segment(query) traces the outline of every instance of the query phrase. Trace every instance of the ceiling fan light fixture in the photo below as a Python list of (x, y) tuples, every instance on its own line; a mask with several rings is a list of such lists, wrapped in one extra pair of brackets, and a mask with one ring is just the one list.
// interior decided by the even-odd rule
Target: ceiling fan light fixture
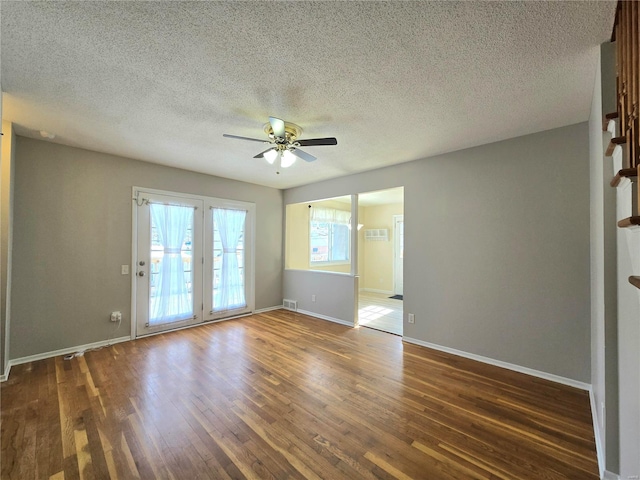
[(285, 150), (282, 154), (281, 159), (281, 166), (282, 168), (286, 168), (294, 164), (296, 160), (297, 157), (290, 151), (289, 150)]
[(337, 145), (337, 139), (333, 138), (314, 138), (297, 141), (302, 132), (302, 128), (294, 124), (287, 122), (275, 117), (269, 117), (269, 122), (264, 125), (264, 131), (267, 136), (267, 140), (228, 134), (223, 134), (223, 137), (231, 138), (248, 141), (259, 142), (270, 145), (266, 150), (254, 156), (253, 158), (264, 158), (270, 165), (277, 164), (281, 168), (287, 168), (292, 166), (299, 157), (306, 162), (312, 162), (316, 160), (316, 157), (299, 148), (309, 146), (311, 147), (329, 145)]
[(269, 164), (273, 164), (276, 159), (278, 158), (279, 154), (277, 150), (273, 149), (264, 153), (263, 156), (265, 159)]

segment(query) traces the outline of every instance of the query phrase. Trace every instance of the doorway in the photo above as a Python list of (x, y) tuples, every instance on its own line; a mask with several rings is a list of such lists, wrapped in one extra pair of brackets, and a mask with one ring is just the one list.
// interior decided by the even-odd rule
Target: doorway
[(358, 325), (379, 330), (398, 335), (403, 335), (403, 304), (404, 218), (404, 187), (390, 189), (366, 193), (358, 195), (358, 220), (363, 226), (358, 235), (358, 270), (360, 278), (358, 301)]
[(252, 312), (254, 307), (253, 248), (255, 204), (221, 199), (134, 188), (133, 230), (135, 235), (134, 244), (133, 314), (132, 333), (135, 338), (211, 321), (221, 320)]

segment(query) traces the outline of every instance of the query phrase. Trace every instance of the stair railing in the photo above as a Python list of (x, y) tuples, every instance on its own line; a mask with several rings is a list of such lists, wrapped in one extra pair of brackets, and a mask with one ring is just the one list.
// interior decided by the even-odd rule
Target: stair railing
[[(631, 191), (631, 216), (618, 220), (618, 226), (624, 228), (637, 228), (640, 224), (640, 196), (638, 192), (638, 178), (640, 174), (640, 127), (639, 123), (640, 113), (640, 38), (639, 34), (640, 10), (638, 0), (619, 0), (617, 7), (611, 41), (616, 43), (616, 71), (617, 111), (605, 114), (604, 129), (614, 134), (604, 155), (613, 156), (617, 146), (622, 148), (622, 161), (615, 168), (621, 168), (613, 178), (610, 185), (617, 187), (624, 184), (623, 188)], [(640, 276), (629, 276), (629, 283), (640, 289)], [(615, 120), (615, 130), (609, 126), (611, 120)], [(623, 179), (631, 181), (624, 183)]]
[(640, 44), (638, 23), (639, 24), (640, 9), (637, 0), (619, 0), (611, 40), (616, 42), (617, 48), (617, 113), (619, 128), (618, 144), (625, 143), (623, 164), (625, 168), (638, 168), (640, 164), (640, 128), (639, 124), (640, 110), (639, 102), (640, 98), (639, 59)]

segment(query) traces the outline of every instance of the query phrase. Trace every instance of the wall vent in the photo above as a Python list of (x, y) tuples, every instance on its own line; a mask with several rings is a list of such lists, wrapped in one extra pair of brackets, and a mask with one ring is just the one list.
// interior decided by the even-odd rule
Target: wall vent
[(297, 301), (288, 299), (284, 299), (283, 301), (283, 305), (284, 309), (285, 309), (293, 311), (297, 311)]

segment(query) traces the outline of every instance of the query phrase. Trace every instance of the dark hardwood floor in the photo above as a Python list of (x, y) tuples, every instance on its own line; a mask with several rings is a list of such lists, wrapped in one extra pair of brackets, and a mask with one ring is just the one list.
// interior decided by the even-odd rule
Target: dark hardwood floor
[(354, 329), (281, 310), (114, 345), (70, 360), (59, 357), (13, 367), (9, 380), (2, 385), (1, 473), (3, 479), (104, 479), (108, 478), (251, 479), (596, 479), (598, 474), (588, 395), (583, 391), (402, 342), (397, 336), (365, 328)]

